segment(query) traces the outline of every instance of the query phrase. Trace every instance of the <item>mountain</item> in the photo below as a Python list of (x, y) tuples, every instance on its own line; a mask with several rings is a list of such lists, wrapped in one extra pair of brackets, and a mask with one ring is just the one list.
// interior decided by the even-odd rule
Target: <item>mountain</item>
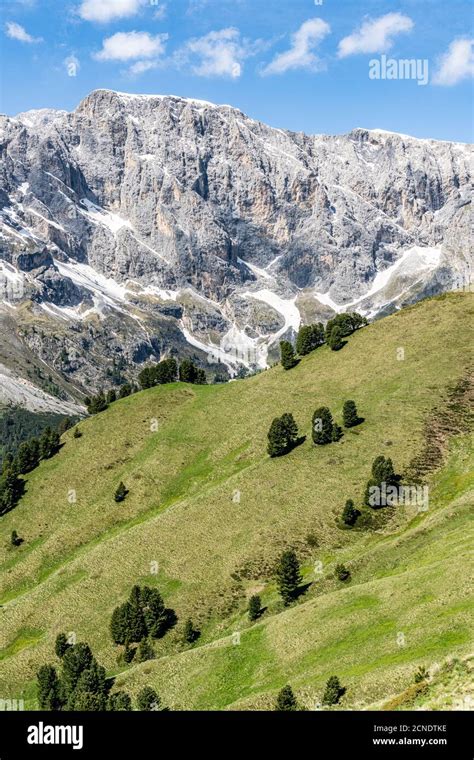
[[(80, 438), (71, 429), (64, 434), (60, 451), (26, 476), (26, 490), (18, 505), (0, 518), (0, 694), (24, 699), (27, 710), (36, 707), (34, 680), (39, 665), (54, 661), (54, 640), (60, 630), (88, 643), (117, 684), (134, 695), (146, 684), (156, 688), (171, 709), (272, 709), (277, 691), (290, 682), (300, 703), (313, 710), (329, 677), (336, 674), (347, 691), (340, 706), (346, 709), (424, 705), (460, 708), (469, 694), (469, 663), (465, 658), (472, 649), (469, 572), (471, 566), (473, 486), (472, 473), (472, 344), (473, 294), (457, 293), (430, 298), (377, 321), (353, 334), (340, 352), (321, 346), (288, 372), (278, 366), (246, 379), (226, 384), (199, 386), (177, 383), (149, 389), (117, 401), (105, 411), (79, 423)], [(179, 618), (176, 628), (155, 643), (156, 660), (119, 665), (108, 627), (112, 612), (137, 583), (158, 588)], [(375, 456), (391, 457), (406, 485), (428, 486), (428, 502), (374, 510), (362, 507), (362, 496)], [(344, 400), (353, 398), (364, 421), (327, 447), (311, 445), (311, 415), (319, 405), (328, 405), (339, 424)], [(273, 568), (282, 550), (295, 548), (303, 570), (302, 593), (293, 605), (283, 609), (275, 584)], [(291, 411), (305, 440), (284, 457), (270, 459), (266, 452), (267, 432), (274, 417)], [(363, 524), (345, 529), (338, 519), (349, 497), (364, 512)], [(182, 644), (182, 627), (190, 616), (202, 635), (192, 647)], [(265, 613), (252, 624), (246, 612), (250, 595), (260, 594)], [(333, 573), (340, 562), (348, 567), (352, 579), (341, 583)], [(414, 685), (414, 673), (422, 665), (431, 673), (429, 681)], [(129, 492), (123, 503), (114, 502), (114, 491), (122, 480)], [(12, 529), (25, 540), (19, 547), (9, 546)]]
[(344, 136), (307, 135), (271, 128), (230, 107), (170, 96), (131, 95), (98, 89), (85, 98), (73, 113), (43, 109), (0, 120), (0, 319), (3, 338), (0, 350), (0, 369), (46, 389), (45, 377), (58, 388), (59, 399), (70, 405), (113, 378), (132, 379), (144, 362), (173, 353), (193, 357), (214, 372), (220, 361), (232, 374), (240, 364), (262, 368), (273, 362), (281, 336), (292, 338), (301, 321), (325, 320), (338, 311), (354, 308), (373, 319), (425, 296), (470, 285), (469, 230), (469, 154), (467, 145), (418, 139), (377, 130), (356, 129)]

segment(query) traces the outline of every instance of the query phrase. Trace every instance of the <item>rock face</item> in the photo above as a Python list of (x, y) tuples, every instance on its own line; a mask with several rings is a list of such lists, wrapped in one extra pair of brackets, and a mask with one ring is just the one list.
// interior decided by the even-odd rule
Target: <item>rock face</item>
[(265, 365), (268, 348), (314, 314), (323, 318), (349, 307), (374, 317), (429, 294), (470, 285), (469, 214), (469, 153), (466, 145), (417, 139), (375, 130), (357, 129), (345, 136), (312, 136), (270, 128), (233, 108), (173, 97), (130, 95), (101, 90), (89, 94), (72, 113), (44, 110), (0, 118), (0, 303), (10, 319), (15, 316), (23, 340), (39, 356), (31, 327), (41, 322), (43, 332), (56, 334), (59, 355), (72, 354), (67, 368), (57, 363), (49, 348), (42, 357), (78, 391), (98, 387), (119, 363), (125, 376), (136, 374), (134, 365), (172, 351), (203, 354), (212, 347), (211, 361)]

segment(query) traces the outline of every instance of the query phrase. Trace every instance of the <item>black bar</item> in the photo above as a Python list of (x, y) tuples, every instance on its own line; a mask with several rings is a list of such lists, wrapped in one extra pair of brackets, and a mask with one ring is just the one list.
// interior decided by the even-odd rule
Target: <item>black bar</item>
[[(0, 760), (18, 760), (24, 757), (92, 758), (102, 756), (130, 757), (135, 760), (148, 755), (153, 758), (163, 756), (166, 747), (175, 747), (165, 751), (167, 755), (187, 749), (221, 757), (236, 752), (244, 756), (273, 749), (280, 754), (284, 749), (296, 754), (304, 750), (311, 759), (334, 752), (334, 757), (362, 757), (445, 758), (473, 760), (472, 717), (471, 712), (363, 712), (325, 711), (286, 713), (270, 712), (170, 712), (60, 713), (19, 712), (0, 712)], [(51, 726), (69, 727), (62, 737), (80, 745), (81, 735), (72, 733), (72, 727), (83, 728), (82, 748), (73, 749), (72, 744), (30, 744), (27, 739), (49, 739), (50, 735), (61, 741), (61, 733), (56, 734)]]

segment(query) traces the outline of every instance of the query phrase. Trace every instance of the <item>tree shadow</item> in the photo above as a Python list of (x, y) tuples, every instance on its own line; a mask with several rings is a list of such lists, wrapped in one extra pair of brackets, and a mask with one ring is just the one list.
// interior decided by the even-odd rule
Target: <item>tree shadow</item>
[(293, 595), (293, 598), (295, 601), (305, 594), (312, 585), (312, 581), (307, 583), (299, 586), (295, 591)]

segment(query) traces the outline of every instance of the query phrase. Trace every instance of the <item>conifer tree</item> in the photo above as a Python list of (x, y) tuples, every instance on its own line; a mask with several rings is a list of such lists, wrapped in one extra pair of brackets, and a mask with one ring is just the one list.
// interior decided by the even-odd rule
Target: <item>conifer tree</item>
[(63, 633), (59, 633), (56, 638), (55, 645), (55, 652), (57, 657), (61, 659), (65, 654), (71, 645), (68, 643), (66, 635)]
[(146, 686), (138, 693), (137, 700), (137, 706), (139, 711), (162, 711), (167, 709), (163, 707), (161, 699), (155, 690), (148, 686)]
[(37, 682), (38, 702), (41, 710), (54, 711), (60, 709), (61, 704), (60, 693), (60, 685), (56, 670), (52, 665), (42, 665), (37, 672)]
[(123, 501), (126, 497), (128, 493), (128, 491), (125, 486), (123, 482), (121, 481), (115, 492), (114, 497), (115, 502), (119, 503)]
[(340, 327), (336, 326), (332, 328), (327, 341), (330, 348), (334, 351), (340, 350), (344, 346), (343, 337), (343, 333)]
[(342, 513), (342, 520), (345, 524), (349, 526), (353, 526), (356, 522), (360, 514), (361, 514), (359, 510), (354, 507), (354, 502), (350, 499), (346, 501), (345, 506)]
[(346, 428), (349, 428), (358, 425), (360, 421), (357, 411), (356, 405), (353, 400), (348, 400), (344, 403), (343, 410), (343, 423)]
[(327, 705), (333, 705), (338, 703), (345, 692), (345, 689), (341, 685), (338, 676), (331, 676), (327, 681), (325, 690), (322, 702)]
[(292, 345), (289, 341), (284, 340), (280, 342), (281, 364), (284, 369), (288, 370), (294, 367), (297, 363), (294, 349)]
[(137, 649), (137, 658), (138, 662), (142, 662), (154, 659), (155, 657), (155, 652), (148, 638), (144, 638), (140, 643)]
[(322, 323), (315, 324), (305, 325), (301, 327), (298, 333), (296, 344), (296, 352), (301, 356), (307, 355), (325, 342), (324, 328)]
[(286, 607), (292, 602), (296, 595), (297, 590), (302, 580), (299, 563), (296, 554), (293, 550), (286, 550), (281, 556), (277, 568), (276, 577), (278, 590)]
[(250, 621), (254, 621), (258, 619), (261, 615), (262, 611), (261, 599), (259, 595), (254, 595), (250, 597), (248, 609), (248, 615)]
[(297, 705), (297, 701), (292, 689), (290, 685), (285, 685), (280, 691), (277, 698), (275, 709), (277, 711), (295, 711), (298, 709)]
[(268, 435), (268, 442), (267, 451), (271, 457), (281, 456), (289, 452), (297, 444), (298, 428), (292, 414), (286, 413), (279, 418), (275, 418), (272, 422)]
[(121, 691), (117, 691), (109, 695), (107, 702), (107, 711), (132, 711), (132, 704), (130, 696), (125, 692)]
[(333, 428), (334, 424), (331, 412), (327, 407), (319, 407), (314, 413), (312, 419), (312, 438), (314, 443), (318, 445), (325, 445), (331, 443), (333, 439)]

